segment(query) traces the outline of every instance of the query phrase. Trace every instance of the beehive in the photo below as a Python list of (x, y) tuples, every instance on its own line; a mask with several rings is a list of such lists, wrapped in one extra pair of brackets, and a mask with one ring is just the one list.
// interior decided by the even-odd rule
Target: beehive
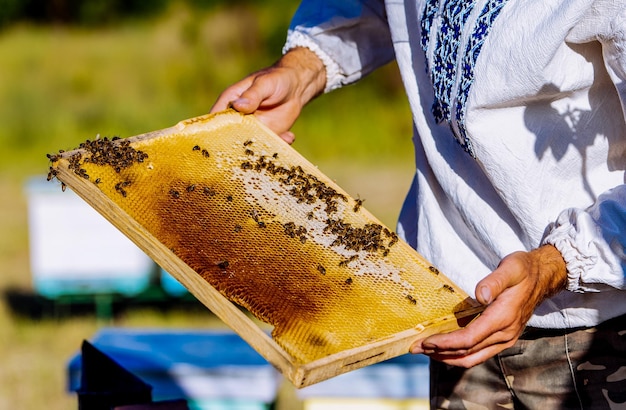
[[(229, 110), (180, 122), (173, 127), (125, 139), (98, 139), (82, 143), (78, 149), (49, 156), (52, 162), (49, 176), (70, 187), (133, 241), (282, 372), (296, 387), (303, 387), (341, 373), (406, 353), (412, 341), (432, 333), (458, 328), (462, 320), (475, 316), (481, 308), (427, 261), (369, 213), (364, 207), (253, 117)], [(271, 337), (240, 306), (271, 327)]]

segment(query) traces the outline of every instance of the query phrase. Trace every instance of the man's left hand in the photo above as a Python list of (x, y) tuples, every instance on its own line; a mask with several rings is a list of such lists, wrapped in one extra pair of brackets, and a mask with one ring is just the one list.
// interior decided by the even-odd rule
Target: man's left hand
[(564, 289), (567, 281), (567, 272), (565, 263), (559, 251), (551, 245), (545, 245), (529, 252), (515, 252), (505, 257), (494, 271), (476, 285), (476, 299), (487, 307), (480, 316), (464, 328), (447, 334), (437, 334), (415, 342), (411, 348), (411, 353), (422, 353), (450, 365), (468, 368), (481, 363), (494, 356), (515, 343), (522, 333), (535, 308), (545, 299)]

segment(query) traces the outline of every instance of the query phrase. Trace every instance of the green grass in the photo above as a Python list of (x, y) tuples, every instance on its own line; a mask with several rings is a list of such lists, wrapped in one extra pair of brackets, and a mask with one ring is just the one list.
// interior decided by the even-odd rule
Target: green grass
[[(47, 173), (46, 153), (74, 147), (97, 134), (129, 136), (170, 126), (181, 120), (206, 113), (221, 90), (250, 72), (271, 63), (277, 58), (295, 3), (276, 0), (264, 2), (248, 2), (234, 6), (220, 5), (194, 11), (175, 5), (164, 15), (141, 21), (127, 21), (100, 29), (20, 25), (5, 29), (0, 35), (0, 190), (0, 293), (6, 300), (0, 304), (0, 408), (46, 409), (50, 410), (76, 408), (76, 398), (65, 392), (65, 368), (68, 360), (77, 350), (82, 339), (89, 338), (103, 325), (143, 327), (211, 327), (220, 325), (210, 313), (201, 309), (183, 310), (128, 309), (111, 321), (103, 322), (92, 315), (36, 318), (18, 315), (10, 309), (6, 296), (12, 291), (31, 292), (26, 203), (23, 185), (28, 177)], [(294, 147), (353, 195), (366, 199), (364, 206), (389, 226), (393, 226), (412, 173), (411, 122), (395, 66), (391, 65), (356, 85), (315, 100), (305, 111), (294, 128), (297, 138)]]

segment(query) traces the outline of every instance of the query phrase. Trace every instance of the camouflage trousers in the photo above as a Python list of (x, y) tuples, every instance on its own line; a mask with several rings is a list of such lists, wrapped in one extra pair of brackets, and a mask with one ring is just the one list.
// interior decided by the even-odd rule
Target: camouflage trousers
[(592, 328), (559, 330), (527, 329), (515, 345), (481, 365), (466, 369), (446, 365), (432, 360), (430, 366), (431, 379), (430, 383), (431, 409), (539, 409), (543, 410), (560, 409), (626, 409), (626, 316), (621, 316)]

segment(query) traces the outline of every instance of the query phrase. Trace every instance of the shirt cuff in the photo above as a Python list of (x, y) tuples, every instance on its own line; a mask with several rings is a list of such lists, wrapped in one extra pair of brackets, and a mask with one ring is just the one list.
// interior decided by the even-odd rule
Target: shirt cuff
[(561, 253), (567, 267), (568, 275), (567, 290), (574, 292), (600, 292), (611, 287), (619, 288), (620, 284), (612, 273), (615, 269), (612, 259), (610, 247), (605, 243), (601, 235), (597, 231), (597, 226), (589, 214), (583, 211), (575, 209), (570, 209), (563, 212), (556, 221), (549, 226), (541, 244), (550, 244), (557, 248)]

